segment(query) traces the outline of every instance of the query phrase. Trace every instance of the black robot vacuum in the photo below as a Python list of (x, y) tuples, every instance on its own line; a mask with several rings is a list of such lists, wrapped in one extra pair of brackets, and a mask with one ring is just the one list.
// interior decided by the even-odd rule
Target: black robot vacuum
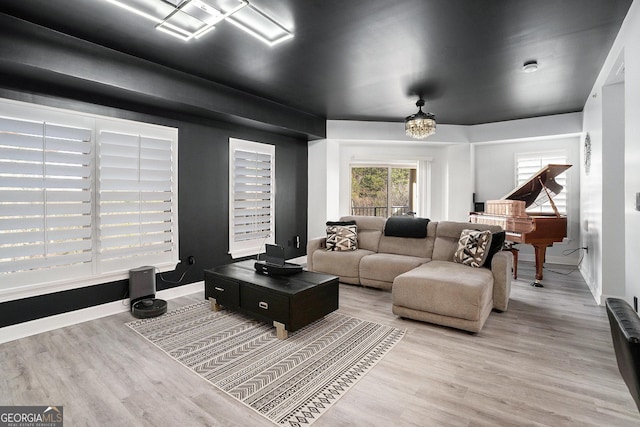
[(155, 267), (147, 266), (129, 270), (129, 292), (131, 304), (131, 313), (137, 318), (144, 318), (157, 317), (167, 312), (167, 304), (165, 300), (155, 298)]

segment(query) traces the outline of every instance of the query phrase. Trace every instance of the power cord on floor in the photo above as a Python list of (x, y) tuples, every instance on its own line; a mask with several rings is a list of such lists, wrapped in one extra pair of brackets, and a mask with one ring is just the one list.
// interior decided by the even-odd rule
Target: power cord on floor
[(124, 306), (127, 306), (126, 301), (129, 295), (129, 291), (130, 290), (126, 289), (125, 290), (122, 300), (121, 304)]
[(181, 282), (184, 278), (186, 274), (190, 267), (186, 267), (188, 268), (185, 270), (177, 281), (172, 281), (164, 278), (163, 273), (160, 273), (159, 276), (162, 281), (167, 283), (176, 284), (180, 284)]
[[(563, 272), (543, 267), (544, 270), (547, 271), (557, 274), (564, 275), (569, 275), (576, 271), (578, 271), (581, 264), (584, 258), (584, 256), (585, 252), (582, 252), (579, 261), (574, 269), (571, 270), (567, 272)], [(572, 249), (568, 249), (563, 251), (563, 256), (568, 256), (580, 250), (584, 250), (586, 248), (580, 247), (578, 248)]]
[[(178, 280), (176, 281), (169, 280), (164, 277), (164, 274), (159, 272), (159, 276), (162, 281), (166, 283), (175, 284), (180, 284), (184, 278), (186, 274), (191, 268), (194, 264), (192, 263), (187, 265), (187, 267), (182, 274)], [(179, 265), (182, 264), (182, 260), (176, 267), (175, 271), (177, 270)]]

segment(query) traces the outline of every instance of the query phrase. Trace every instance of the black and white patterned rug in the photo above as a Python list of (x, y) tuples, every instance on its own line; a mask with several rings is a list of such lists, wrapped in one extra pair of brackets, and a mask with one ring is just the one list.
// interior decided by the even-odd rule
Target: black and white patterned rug
[(334, 312), (298, 331), (290, 333), (287, 340), (278, 340), (274, 327), (230, 311), (212, 312), (209, 302), (205, 301), (171, 311), (159, 317), (134, 321), (126, 324), (179, 362), (209, 381), (217, 387), (278, 425), (287, 426), (309, 425), (327, 410), (378, 362), (404, 335), (406, 331), (358, 319)]

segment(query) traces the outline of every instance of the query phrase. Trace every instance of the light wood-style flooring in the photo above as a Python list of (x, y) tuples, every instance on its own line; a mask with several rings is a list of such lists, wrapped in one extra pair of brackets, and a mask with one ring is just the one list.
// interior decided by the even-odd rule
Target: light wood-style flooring
[[(452, 329), (398, 318), (391, 313), (391, 293), (341, 284), (340, 312), (364, 319), (407, 329), (407, 335), (372, 370), (315, 423), (314, 427), (339, 426), (640, 426), (640, 415), (617, 369), (605, 309), (597, 306), (578, 272), (566, 275), (545, 271), (545, 289), (528, 286), (534, 274), (532, 264), (521, 262), (519, 268), (520, 280), (514, 282), (508, 312), (491, 314), (481, 333), (474, 335)], [(270, 422), (243, 406), (173, 360), (123, 324), (134, 319), (127, 312), (10, 342), (0, 345), (0, 405), (63, 405), (66, 426), (271, 426)], [(169, 309), (203, 300), (203, 292), (169, 301)], [(568, 272), (570, 267), (552, 266), (553, 270)]]

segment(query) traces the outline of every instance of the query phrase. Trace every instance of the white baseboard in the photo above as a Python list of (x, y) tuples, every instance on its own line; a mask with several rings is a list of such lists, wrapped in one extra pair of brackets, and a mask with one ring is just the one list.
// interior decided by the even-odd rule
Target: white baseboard
[[(83, 309), (47, 317), (0, 328), (0, 344), (33, 335), (115, 314), (129, 311), (130, 299), (125, 299)], [(204, 281), (176, 287), (156, 292), (156, 297), (163, 299), (168, 300), (204, 291)]]

